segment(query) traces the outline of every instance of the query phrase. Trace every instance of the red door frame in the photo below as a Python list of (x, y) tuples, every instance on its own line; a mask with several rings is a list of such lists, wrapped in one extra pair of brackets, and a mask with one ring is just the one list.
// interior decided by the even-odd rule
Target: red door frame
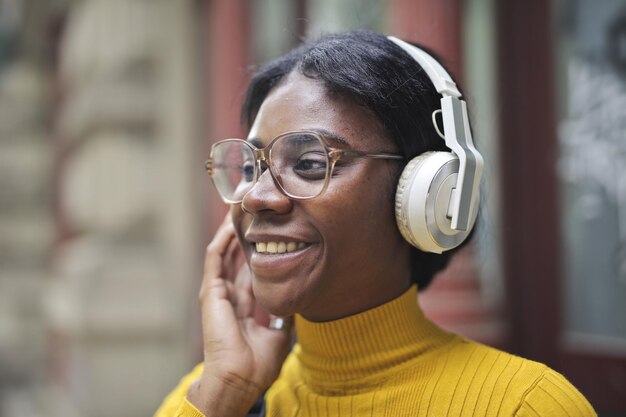
[[(206, 94), (207, 116), (206, 130), (208, 137), (206, 148), (218, 140), (229, 137), (244, 137), (246, 133), (240, 121), (240, 110), (247, 84), (251, 75), (250, 68), (252, 55), (251, 50), (251, 21), (249, 0), (210, 0), (205, 4), (206, 38), (206, 54), (207, 90)], [(211, 188), (208, 206), (208, 236), (212, 236), (225, 215), (227, 209), (215, 191)], [(296, 38), (304, 38), (307, 27), (307, 0), (293, 0)]]
[[(250, 37), (249, 4), (248, 0), (209, 0), (205, 6), (205, 13), (207, 25), (206, 38), (206, 56), (207, 86), (206, 95), (207, 115), (205, 132), (207, 132), (207, 150), (210, 145), (218, 140), (230, 137), (242, 137), (245, 133), (240, 121), (240, 109), (249, 75), (251, 41)], [(227, 207), (221, 200), (214, 189), (210, 187), (208, 207), (208, 236), (212, 236), (224, 217)]]

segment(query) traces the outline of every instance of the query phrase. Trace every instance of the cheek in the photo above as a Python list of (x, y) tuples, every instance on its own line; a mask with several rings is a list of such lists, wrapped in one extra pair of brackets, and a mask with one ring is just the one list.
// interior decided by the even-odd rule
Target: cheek
[(388, 223), (390, 219), (393, 220), (394, 212), (394, 202), (396, 185), (393, 179), (387, 170), (380, 169), (375, 172), (369, 172), (363, 176), (361, 181), (343, 186), (341, 192), (345, 196), (344, 201), (357, 213), (370, 217), (370, 222), (383, 223)]
[[(385, 238), (399, 236), (399, 232), (395, 223), (393, 200), (395, 189), (392, 178), (387, 175), (383, 177), (377, 177), (373, 175), (364, 175), (361, 181), (354, 182), (337, 183), (327, 194), (327, 199), (319, 206), (325, 208), (324, 217), (328, 226), (326, 233), (336, 241), (344, 243), (348, 242), (361, 247), (368, 246), (368, 242), (379, 241), (379, 238)], [(330, 238), (328, 244), (332, 245)]]

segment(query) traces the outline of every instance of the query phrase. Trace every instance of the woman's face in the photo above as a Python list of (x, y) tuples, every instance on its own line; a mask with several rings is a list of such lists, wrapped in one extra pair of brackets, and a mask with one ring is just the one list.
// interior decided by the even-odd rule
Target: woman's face
[[(396, 226), (393, 212), (394, 176), (398, 169), (397, 161), (357, 158), (341, 160), (336, 166), (328, 187), (323, 194), (312, 200), (294, 201), (281, 194), (266, 170), (240, 204), (231, 206), (231, 215), (252, 274), (253, 288), (256, 300), (272, 314), (284, 316), (300, 313), (309, 320), (324, 321), (343, 317), (377, 306), (398, 296), (410, 285), (409, 268), (409, 246), (403, 240)], [(278, 135), (288, 131), (311, 130), (329, 133), (344, 140), (343, 144), (330, 141), (330, 146), (370, 152), (398, 152), (375, 116), (365, 108), (344, 97), (329, 94), (321, 83), (293, 72), (273, 89), (261, 106), (247, 140), (255, 139), (265, 146)], [(263, 244), (268, 248), (285, 246), (288, 250), (283, 253), (263, 253)]]

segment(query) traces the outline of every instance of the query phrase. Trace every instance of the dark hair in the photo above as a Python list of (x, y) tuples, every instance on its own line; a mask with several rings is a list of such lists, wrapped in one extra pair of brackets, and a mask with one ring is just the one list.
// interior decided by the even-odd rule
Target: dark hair
[[(242, 122), (250, 128), (261, 105), (271, 90), (287, 75), (295, 70), (307, 77), (321, 81), (330, 92), (348, 96), (372, 111), (380, 120), (386, 132), (408, 160), (426, 151), (440, 151), (449, 150), (432, 125), (431, 115), (433, 111), (440, 108), (440, 97), (429, 78), (419, 64), (403, 50), (379, 33), (367, 31), (356, 31), (323, 36), (317, 40), (308, 42), (263, 66), (253, 77), (248, 87), (242, 110)], [(432, 280), (435, 274), (445, 268), (455, 250), (439, 254), (427, 253), (413, 248), (411, 255), (411, 271), (412, 279), (420, 289), (425, 289)]]

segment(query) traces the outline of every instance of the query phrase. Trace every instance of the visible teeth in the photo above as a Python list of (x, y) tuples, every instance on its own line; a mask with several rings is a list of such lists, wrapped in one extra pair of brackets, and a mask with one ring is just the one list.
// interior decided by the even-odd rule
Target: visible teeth
[(269, 242), (256, 242), (255, 246), (258, 253), (277, 253), (281, 254), (287, 252), (293, 252), (300, 249), (302, 249), (307, 245), (303, 242), (287, 242), (281, 241), (279, 242), (271, 241)]
[(270, 253), (276, 253), (277, 251), (277, 243), (275, 242), (268, 242), (267, 245), (267, 252)]

